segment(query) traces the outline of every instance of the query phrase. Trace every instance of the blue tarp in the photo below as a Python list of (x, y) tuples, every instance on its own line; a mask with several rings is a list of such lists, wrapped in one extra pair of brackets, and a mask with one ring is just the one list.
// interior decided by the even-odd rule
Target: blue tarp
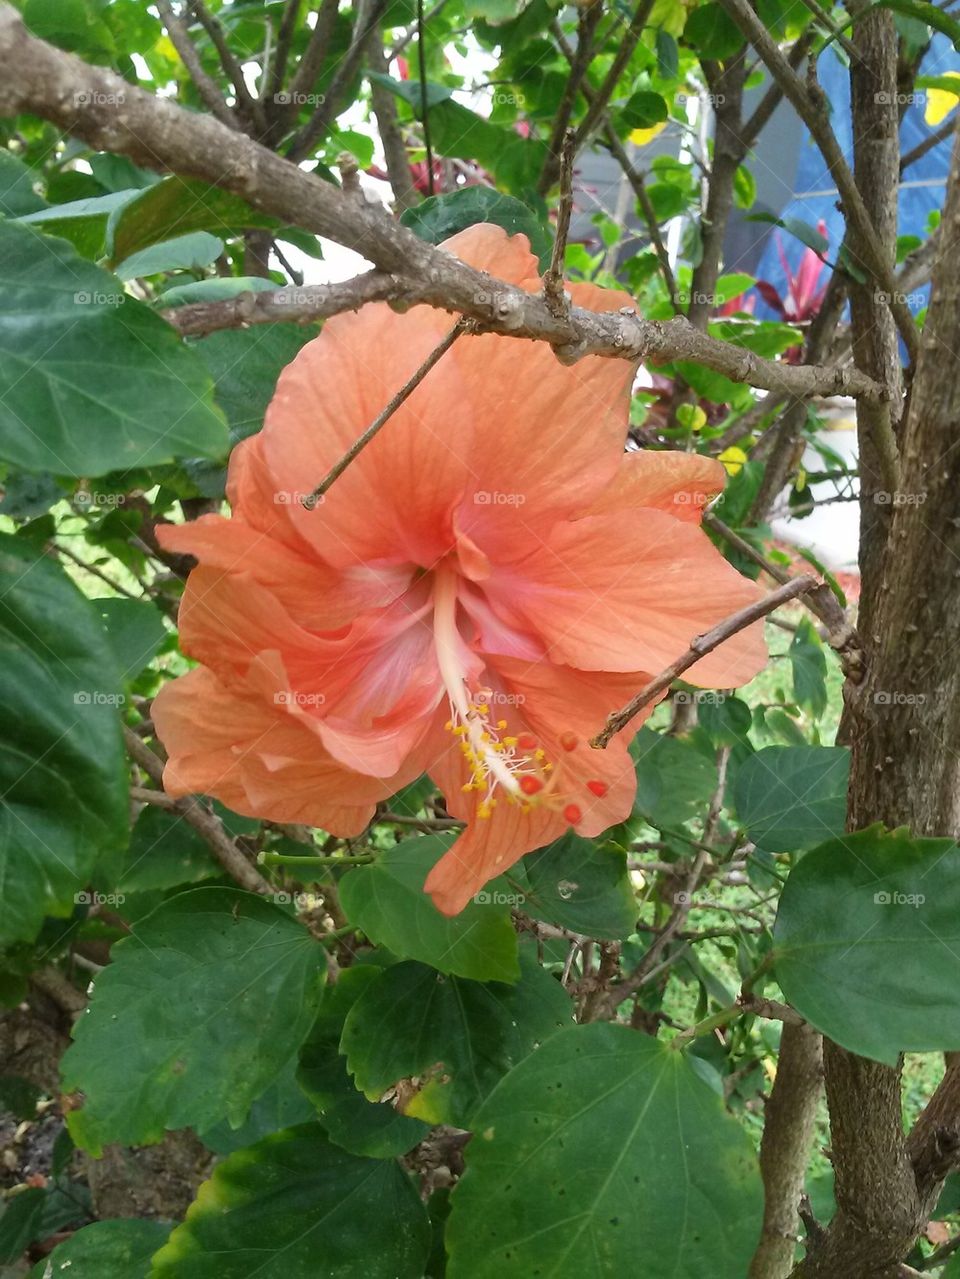
[[(780, 211), (780, 218), (795, 218), (815, 226), (822, 220), (826, 225), (830, 249), (826, 256), (832, 261), (843, 237), (844, 219), (836, 207), (838, 193), (816, 145), (806, 133), (799, 152), (793, 199)], [(899, 235), (926, 238), (929, 213), (943, 207), (953, 139), (948, 136), (908, 168), (899, 189)], [(831, 47), (822, 54), (817, 65), (820, 82), (832, 107), (832, 127), (852, 168), (853, 153), (849, 71)], [(925, 96), (918, 90), (919, 100), (906, 105), (901, 124), (901, 154), (906, 154), (938, 127), (925, 123)], [(920, 75), (931, 76), (960, 71), (960, 55), (946, 36), (936, 33), (922, 62)], [(771, 282), (784, 297), (787, 283), (773, 234), (764, 246), (755, 275)], [(806, 246), (781, 229), (776, 231), (792, 269), (796, 270)], [(762, 318), (774, 318), (775, 312), (754, 293), (756, 314)], [(926, 305), (926, 289), (909, 300), (914, 312)]]

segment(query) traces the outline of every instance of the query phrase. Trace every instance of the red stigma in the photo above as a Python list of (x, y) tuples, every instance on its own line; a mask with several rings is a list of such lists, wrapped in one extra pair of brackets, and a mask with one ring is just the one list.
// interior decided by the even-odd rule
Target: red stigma
[(568, 804), (563, 811), (563, 817), (571, 826), (575, 825), (582, 819), (582, 813), (579, 807), (574, 804)]
[(521, 778), (519, 784), (521, 791), (528, 796), (532, 796), (540, 792), (543, 788), (543, 782), (533, 776), (528, 775)]
[(578, 744), (578, 738), (572, 731), (564, 731), (560, 736), (559, 741), (562, 749), (569, 752), (575, 750)]
[(608, 784), (600, 780), (589, 780), (586, 784), (588, 790), (594, 795), (599, 798), (605, 797), (609, 789)]
[(517, 744), (520, 749), (526, 751), (532, 751), (536, 749), (538, 745), (537, 739), (531, 734), (526, 733), (518, 735)]

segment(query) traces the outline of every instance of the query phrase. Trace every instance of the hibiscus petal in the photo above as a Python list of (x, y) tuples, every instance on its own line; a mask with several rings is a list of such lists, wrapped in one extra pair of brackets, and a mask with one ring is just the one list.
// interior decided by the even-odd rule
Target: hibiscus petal
[(699, 523), (706, 504), (723, 490), (726, 478), (725, 468), (719, 461), (699, 454), (664, 450), (642, 450), (624, 454), (618, 471), (613, 480), (582, 513), (591, 515), (644, 508), (660, 509), (681, 520)]
[[(545, 640), (550, 658), (586, 670), (626, 671), (640, 669), (658, 672), (684, 653), (692, 639), (761, 596), (760, 587), (741, 576), (717, 550), (700, 529), (657, 510), (642, 509), (634, 512), (593, 515), (555, 525), (544, 544), (484, 584), (488, 597), (500, 613), (520, 612)], [(683, 678), (712, 687), (735, 687), (753, 678), (766, 661), (762, 622), (741, 631), (686, 672)]]

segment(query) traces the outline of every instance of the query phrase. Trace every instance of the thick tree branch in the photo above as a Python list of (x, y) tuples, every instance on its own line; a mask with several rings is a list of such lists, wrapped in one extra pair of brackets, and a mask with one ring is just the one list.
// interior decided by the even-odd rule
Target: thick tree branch
[(16, 11), (6, 4), (0, 7), (0, 54), (13, 71), (0, 88), (0, 114), (33, 112), (102, 149), (125, 154), (148, 167), (194, 175), (242, 196), (258, 209), (352, 248), (372, 260), (379, 269), (407, 282), (403, 302), (421, 302), (475, 319), (484, 330), (549, 342), (562, 361), (571, 363), (587, 355), (654, 361), (695, 360), (737, 381), (799, 396), (842, 394), (883, 398), (885, 391), (855, 369), (794, 366), (763, 359), (750, 352), (694, 331), (681, 317), (666, 323), (641, 320), (633, 310), (600, 314), (572, 306), (562, 319), (553, 314), (544, 299), (471, 268), (443, 250), (425, 243), (379, 208), (362, 203), (211, 118), (184, 111), (168, 100), (151, 97), (103, 68), (94, 67), (29, 35)]

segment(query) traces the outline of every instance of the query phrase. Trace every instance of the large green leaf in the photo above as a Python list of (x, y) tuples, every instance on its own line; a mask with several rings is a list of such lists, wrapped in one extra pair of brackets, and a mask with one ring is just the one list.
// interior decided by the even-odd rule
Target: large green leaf
[(0, 457), (28, 470), (83, 477), (169, 461), (178, 456), (217, 456), (226, 450), (226, 429), (212, 402), (212, 383), (199, 359), (157, 315), (124, 292), (122, 282), (78, 256), (70, 245), (16, 223), (0, 221)]
[[(206, 337), (191, 345), (207, 367), (214, 380), (216, 402), (226, 415), (231, 447), (261, 429), (267, 407), (273, 396), (278, 377), (285, 366), (291, 362), (302, 346), (317, 335), (315, 326), (278, 323), (254, 326), (245, 330), (225, 330)], [(190, 461), (186, 467), (190, 477), (205, 496), (220, 496), (224, 493), (226, 469), (214, 463)]]
[(242, 198), (200, 180), (173, 175), (140, 191), (136, 198), (125, 203), (110, 220), (107, 230), (108, 251), (113, 262), (119, 262), (153, 245), (196, 231), (206, 231), (221, 238), (227, 238), (246, 228), (268, 228), (277, 226), (276, 220), (253, 209)]
[(634, 931), (637, 915), (634, 892), (629, 880), (625, 853), (611, 844), (583, 838), (569, 832), (548, 846), (527, 855), (508, 872), (506, 878), (522, 893), (522, 907), (525, 914), (597, 939), (621, 939)]
[(515, 198), (485, 186), (472, 186), (438, 196), (431, 197), (408, 209), (401, 216), (401, 221), (423, 240), (435, 245), (477, 223), (486, 222), (502, 227), (512, 235), (520, 233), (526, 235), (544, 270), (549, 264), (552, 248), (552, 237), (533, 211)]
[(179, 815), (148, 804), (139, 815), (131, 833), (126, 859), (117, 884), (118, 891), (124, 894), (168, 889), (218, 877), (223, 874), (222, 868), (214, 861), (208, 845), (198, 832)]
[(118, 277), (125, 280), (181, 269), (199, 269), (209, 266), (222, 254), (224, 247), (222, 240), (206, 231), (197, 231), (157, 243), (134, 253), (120, 262), (116, 269)]
[(54, 562), (12, 536), (0, 535), (0, 804), (0, 944), (34, 937), (45, 914), (70, 915), (75, 894), (85, 886), (100, 855), (118, 854), (127, 840), (127, 781), (118, 714), (120, 681), (94, 606), (87, 602)]
[(98, 259), (104, 257), (108, 221), (111, 215), (138, 196), (139, 187), (100, 195), (96, 195), (42, 207), (20, 217), (18, 222), (31, 226), (47, 235), (68, 240), (83, 258)]
[(0, 148), (0, 214), (9, 217), (15, 217), (32, 213), (45, 207), (45, 202), (34, 190), (33, 184), (37, 176), (23, 161), (4, 148)]
[(737, 772), (734, 789), (735, 808), (751, 839), (759, 847), (770, 852), (793, 852), (810, 848), (839, 833), (844, 829), (850, 752), (846, 747), (771, 746), (746, 759)]
[(960, 850), (952, 840), (913, 839), (903, 830), (888, 833), (880, 825), (826, 843), (808, 853), (791, 872), (781, 897), (775, 931), (776, 977), (787, 999), (813, 1024), (849, 1050), (893, 1065), (902, 1051), (960, 1050)]
[(217, 1155), (229, 1155), (270, 1135), (298, 1124), (316, 1120), (315, 1106), (296, 1082), (297, 1060), (292, 1058), (275, 1077), (266, 1090), (254, 1103), (246, 1120), (239, 1128), (232, 1127), (227, 1119), (212, 1127), (197, 1134), (203, 1143)]
[(378, 982), (381, 970), (372, 964), (343, 969), (335, 984), (326, 988), (317, 1019), (301, 1051), (297, 1077), (301, 1087), (316, 1107), (322, 1124), (333, 1142), (354, 1154), (382, 1158), (405, 1154), (429, 1132), (429, 1124), (398, 1112), (390, 1100), (367, 1100), (355, 1086), (348, 1073), (346, 1057), (341, 1053), (340, 1041), (347, 1015), (369, 986)]
[(661, 1279), (743, 1279), (760, 1231), (762, 1195), (753, 1147), (742, 1126), (725, 1113), (722, 1102), (679, 1051), (621, 1025), (597, 1023), (561, 1031), (527, 1058), (499, 1084), (475, 1117), (476, 1134), (466, 1151), (467, 1170), (455, 1192), (447, 1236), (450, 1279), (499, 1279), (503, 1276)]
[(49, 1279), (53, 1276), (75, 1279), (148, 1279), (152, 1255), (167, 1241), (171, 1227), (165, 1222), (132, 1218), (97, 1221), (78, 1231), (56, 1247), (47, 1258), (38, 1262), (30, 1273), (30, 1279)]
[(638, 786), (634, 809), (655, 826), (675, 826), (695, 818), (703, 818), (717, 784), (717, 770), (714, 762), (688, 742), (643, 728), (630, 747), (636, 766)]
[(106, 598), (95, 601), (123, 680), (133, 679), (151, 661), (168, 635), (161, 612), (151, 601), (125, 598)]
[(71, 1112), (69, 1126), (77, 1143), (95, 1153), (108, 1141), (140, 1145), (160, 1140), (166, 1128), (207, 1127), (225, 1117), (238, 1124), (306, 1036), (320, 996), (325, 965), (322, 950), (303, 927), (277, 907), (252, 894), (235, 889), (210, 887), (191, 890), (166, 901), (112, 949), (112, 963), (97, 977), (90, 1006), (75, 1028), (75, 1040), (62, 1061), (66, 1089), (82, 1088), (87, 1098), (82, 1109)]
[(430, 1224), (412, 1182), (395, 1162), (361, 1159), (328, 1142), (318, 1123), (291, 1128), (235, 1153), (220, 1164), (166, 1244), (155, 1256), (150, 1279), (291, 1279), (310, 1276), (326, 1279), (421, 1279), (430, 1241)]
[(340, 883), (341, 904), (350, 922), (364, 931), (370, 939), (402, 957), (420, 960), (445, 973), (481, 980), (515, 981), (519, 975), (517, 938), (512, 926), (507, 902), (488, 888), (486, 902), (473, 901), (453, 919), (440, 913), (422, 889), (428, 872), (452, 842), (445, 836), (425, 836), (408, 839), (379, 855), (375, 863), (350, 870)]
[(542, 1041), (571, 1022), (573, 1008), (561, 984), (530, 960), (518, 984), (482, 983), (445, 976), (420, 963), (402, 963), (385, 969), (356, 1002), (346, 1018), (341, 1045), (358, 1088), (376, 1098), (406, 1077), (419, 1076), (422, 1087), (405, 1110), (432, 1123), (450, 1123), (462, 1128), (471, 1127), (472, 1115), (497, 1082)]

